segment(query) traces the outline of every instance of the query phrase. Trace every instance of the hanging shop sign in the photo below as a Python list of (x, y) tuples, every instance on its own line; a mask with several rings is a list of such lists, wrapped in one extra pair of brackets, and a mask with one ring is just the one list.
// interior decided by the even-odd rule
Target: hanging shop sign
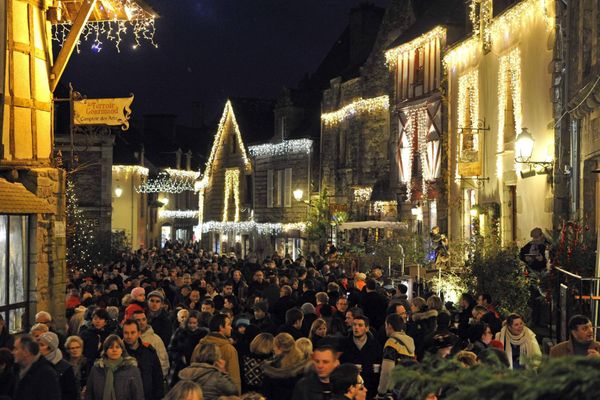
[(121, 126), (121, 130), (128, 130), (129, 126), (129, 119), (132, 112), (131, 105), (134, 99), (133, 94), (131, 97), (125, 98), (84, 99), (73, 101), (73, 119), (74, 125), (98, 125)]

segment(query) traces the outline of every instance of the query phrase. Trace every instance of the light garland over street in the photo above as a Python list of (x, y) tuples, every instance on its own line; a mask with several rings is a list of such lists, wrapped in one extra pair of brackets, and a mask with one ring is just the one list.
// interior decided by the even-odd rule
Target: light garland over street
[(313, 141), (309, 139), (296, 139), (294, 140), (286, 140), (282, 142), (273, 144), (270, 143), (253, 146), (249, 146), (249, 151), (252, 156), (259, 157), (280, 156), (282, 155), (300, 153), (309, 154), (312, 150)]
[(347, 105), (336, 111), (322, 114), (321, 119), (325, 125), (330, 127), (339, 123), (346, 119), (354, 116), (357, 114), (367, 113), (368, 114), (375, 112), (389, 109), (389, 98), (386, 94), (375, 98), (365, 99), (360, 98), (352, 103)]

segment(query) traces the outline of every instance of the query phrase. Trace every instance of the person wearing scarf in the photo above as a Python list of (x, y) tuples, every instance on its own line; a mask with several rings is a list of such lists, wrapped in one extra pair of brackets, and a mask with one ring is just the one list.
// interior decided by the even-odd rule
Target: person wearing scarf
[(59, 377), (59, 381), (63, 400), (77, 400), (79, 397), (79, 386), (72, 367), (63, 357), (61, 350), (58, 348), (59, 344), (59, 337), (53, 332), (45, 332), (39, 336), (37, 340), (40, 348), (40, 352), (54, 367)]
[(144, 391), (140, 372), (138, 368), (135, 358), (129, 356), (126, 351), (125, 346), (121, 338), (114, 334), (108, 336), (104, 342), (102, 347), (103, 349), (101, 358), (96, 361), (90, 372), (87, 383), (86, 392), (86, 400), (144, 400)]
[(541, 356), (541, 351), (535, 335), (530, 329), (525, 326), (522, 315), (517, 314), (510, 314), (500, 332), (496, 334), (496, 339), (502, 343), (510, 365), (510, 369), (514, 369), (535, 368), (539, 363)]

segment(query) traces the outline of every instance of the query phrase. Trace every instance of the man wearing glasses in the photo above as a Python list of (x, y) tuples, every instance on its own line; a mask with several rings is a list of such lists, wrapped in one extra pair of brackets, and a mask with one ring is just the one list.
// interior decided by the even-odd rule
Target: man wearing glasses
[(331, 400), (366, 400), (367, 389), (361, 376), (359, 369), (356, 365), (347, 363), (339, 366), (332, 372), (329, 378), (331, 386), (332, 394)]

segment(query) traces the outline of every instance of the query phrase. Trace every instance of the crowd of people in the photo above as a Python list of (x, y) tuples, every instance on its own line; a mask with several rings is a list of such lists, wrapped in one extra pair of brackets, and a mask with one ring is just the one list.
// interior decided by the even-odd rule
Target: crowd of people
[[(301, 257), (296, 260), (274, 256), (261, 261), (251, 256), (242, 261), (233, 254), (219, 255), (201, 250), (194, 244), (169, 243), (162, 249), (139, 250), (125, 255), (110, 265), (99, 266), (87, 275), (74, 270), (68, 284), (65, 302), (68, 324), (57, 327), (50, 312), (39, 311), (29, 333), (14, 337), (8, 333), (0, 316), (0, 399), (23, 400), (43, 399), (88, 400), (228, 399), (313, 400), (386, 398), (393, 395), (392, 370), (422, 361), (426, 357), (454, 358), (467, 367), (478, 363), (499, 362), (509, 369), (536, 368), (541, 351), (537, 338), (520, 314), (499, 315), (489, 294), (463, 294), (458, 304), (445, 303), (434, 293), (420, 298), (407, 286), (384, 276), (382, 269), (374, 265), (369, 272), (349, 272), (332, 256)], [(553, 348), (550, 356), (599, 355), (600, 343), (595, 341), (589, 318), (575, 315), (568, 324), (572, 339)]]

